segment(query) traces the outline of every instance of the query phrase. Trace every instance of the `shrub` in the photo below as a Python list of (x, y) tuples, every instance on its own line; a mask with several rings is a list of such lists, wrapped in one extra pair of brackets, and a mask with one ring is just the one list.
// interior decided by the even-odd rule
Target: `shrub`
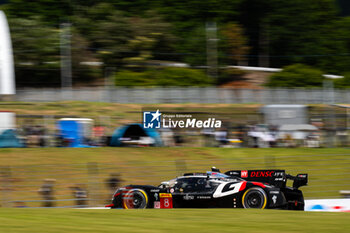
[(321, 87), (323, 83), (322, 71), (302, 64), (294, 64), (284, 68), (282, 71), (272, 75), (266, 84), (266, 86), (271, 87)]
[(207, 86), (212, 84), (212, 80), (202, 71), (193, 69), (185, 68), (162, 68), (160, 69), (154, 69), (141, 72), (137, 72), (125, 70), (118, 72), (115, 77), (115, 85), (118, 86)]
[(333, 80), (334, 84), (334, 87), (337, 88), (350, 88), (350, 73), (345, 73), (344, 78), (336, 79)]

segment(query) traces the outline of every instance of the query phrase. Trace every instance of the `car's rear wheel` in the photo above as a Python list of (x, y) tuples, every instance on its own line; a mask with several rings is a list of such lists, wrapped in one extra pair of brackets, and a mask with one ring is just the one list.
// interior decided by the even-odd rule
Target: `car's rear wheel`
[(122, 198), (123, 198), (123, 207), (126, 209), (143, 209), (147, 207), (148, 201), (148, 197), (145, 191), (141, 189), (132, 189), (124, 194)]
[(245, 191), (242, 197), (242, 204), (244, 208), (252, 208), (263, 209), (266, 207), (267, 201), (267, 197), (266, 192), (261, 188), (257, 187), (253, 187)]

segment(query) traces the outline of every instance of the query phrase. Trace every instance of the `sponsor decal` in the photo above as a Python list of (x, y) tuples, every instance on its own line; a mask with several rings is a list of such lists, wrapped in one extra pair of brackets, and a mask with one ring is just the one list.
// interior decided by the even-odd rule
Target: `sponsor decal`
[(273, 202), (273, 204), (276, 204), (277, 200), (277, 196), (275, 194), (272, 198)]
[(226, 183), (220, 184), (214, 193), (213, 196), (215, 198), (226, 196), (239, 192), (241, 187), (244, 182), (239, 182), (241, 183)]
[(170, 193), (159, 193), (159, 197), (161, 198), (172, 197), (172, 194)]
[(159, 194), (160, 198), (160, 208), (162, 209), (173, 208), (172, 198), (172, 194), (168, 193), (161, 193)]
[(270, 191), (270, 194), (280, 194), (280, 192), (278, 191)]
[(248, 176), (248, 171), (247, 170), (243, 170), (242, 172), (241, 170), (241, 178), (247, 178)]
[(284, 176), (284, 172), (275, 172), (274, 175), (276, 177)]
[(272, 177), (272, 174), (275, 172), (273, 171), (253, 171), (250, 173), (250, 177)]
[(211, 196), (197, 196), (197, 199), (211, 199)]
[(159, 190), (157, 189), (151, 189), (150, 192), (159, 192)]
[(154, 193), (154, 196), (155, 200), (158, 200), (158, 193)]
[(173, 187), (172, 189), (171, 187), (170, 192), (173, 193), (174, 191)]
[(183, 195), (183, 199), (186, 200), (194, 200), (194, 196), (191, 196), (187, 194), (184, 196)]
[(230, 175), (239, 175), (239, 173), (237, 172), (230, 172)]
[(159, 201), (155, 201), (154, 204), (154, 208), (156, 209), (160, 209), (160, 202)]

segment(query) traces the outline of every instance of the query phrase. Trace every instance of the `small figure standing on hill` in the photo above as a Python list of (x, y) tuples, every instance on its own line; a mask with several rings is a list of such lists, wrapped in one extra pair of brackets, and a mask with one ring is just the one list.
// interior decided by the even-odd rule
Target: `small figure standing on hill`
[(114, 193), (119, 186), (122, 181), (120, 177), (120, 174), (116, 173), (113, 173), (111, 174), (109, 179), (107, 179), (107, 185), (111, 192), (112, 193)]
[(54, 199), (55, 201), (54, 194), (54, 189), (53, 191), (54, 184), (56, 180), (54, 179), (45, 179), (43, 184), (39, 190), (38, 191), (40, 195), (41, 195), (43, 199), (42, 206), (45, 207), (53, 207), (55, 206)]
[(76, 203), (76, 207), (87, 207), (87, 200), (88, 196), (87, 191), (86, 189), (78, 185), (76, 186), (70, 187), (72, 191), (72, 193), (75, 199)]

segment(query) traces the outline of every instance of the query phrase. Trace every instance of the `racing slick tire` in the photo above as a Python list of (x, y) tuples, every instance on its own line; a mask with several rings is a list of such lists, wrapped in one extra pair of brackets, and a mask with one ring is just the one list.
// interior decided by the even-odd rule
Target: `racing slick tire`
[(244, 193), (242, 197), (242, 204), (244, 208), (252, 208), (263, 209), (266, 207), (267, 201), (267, 197), (266, 192), (261, 188), (257, 187), (254, 187), (247, 189)]
[(134, 189), (127, 191), (123, 196), (123, 201), (122, 199), (123, 207), (123, 208), (128, 209), (144, 209), (147, 207), (148, 203), (148, 196), (144, 190), (140, 189)]

